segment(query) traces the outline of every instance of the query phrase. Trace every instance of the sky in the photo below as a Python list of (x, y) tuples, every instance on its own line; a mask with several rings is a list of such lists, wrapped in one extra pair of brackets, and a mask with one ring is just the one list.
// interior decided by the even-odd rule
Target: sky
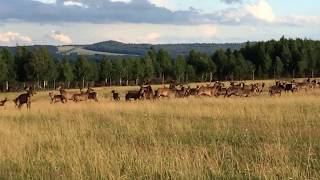
[(128, 43), (149, 43), (153, 44), (174, 43), (233, 43), (251, 41), (263, 41), (273, 39), (278, 39), (283, 36), (290, 38), (304, 38), (320, 40), (320, 1), (312, 0), (0, 0), (0, 45), (4, 46), (46, 44), (55, 45), (82, 44), (89, 44), (102, 41), (113, 40)]

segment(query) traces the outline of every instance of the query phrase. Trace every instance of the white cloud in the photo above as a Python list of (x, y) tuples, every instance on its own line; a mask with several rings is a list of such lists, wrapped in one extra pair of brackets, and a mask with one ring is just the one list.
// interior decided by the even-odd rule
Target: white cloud
[(109, 0), (112, 2), (123, 2), (128, 3), (132, 0)]
[(49, 36), (49, 38), (57, 42), (57, 43), (66, 44), (70, 44), (72, 43), (72, 39), (68, 36), (64, 34), (59, 31), (52, 31), (52, 32)]
[(142, 39), (141, 37), (141, 42), (151, 43), (155, 43), (161, 36), (159, 33), (153, 32), (148, 34), (144, 37)]
[(291, 25), (296, 26), (306, 26), (304, 25), (313, 26), (319, 26), (320, 24), (320, 16), (311, 16), (295, 15), (291, 15), (289, 16), (276, 18), (278, 19), (277, 22), (279, 24)]
[(66, 6), (76, 6), (84, 8), (88, 8), (89, 7), (81, 2), (79, 2), (71, 0), (69, 1), (65, 1), (63, 4)]
[(162, 7), (175, 11), (173, 10), (177, 10), (177, 8), (174, 3), (171, 2), (173, 1), (167, 0), (149, 0), (149, 2), (150, 2), (158, 7)]
[(32, 0), (34, 1), (38, 1), (44, 3), (51, 4), (55, 4), (56, 2), (56, 0)]
[(0, 33), (0, 44), (3, 45), (7, 45), (24, 44), (30, 44), (32, 43), (32, 39), (30, 37), (23, 35), (20, 34), (20, 33), (8, 31), (9, 32), (4, 33)]
[(199, 31), (203, 36), (208, 37), (215, 37), (217, 34), (217, 30), (216, 26), (212, 25), (200, 25), (199, 27), (200, 31)]
[(275, 16), (273, 12), (272, 8), (267, 1), (268, 0), (259, 0), (257, 3), (251, 4), (245, 6), (245, 10), (250, 14), (257, 19), (262, 20), (268, 22), (273, 22), (275, 20)]

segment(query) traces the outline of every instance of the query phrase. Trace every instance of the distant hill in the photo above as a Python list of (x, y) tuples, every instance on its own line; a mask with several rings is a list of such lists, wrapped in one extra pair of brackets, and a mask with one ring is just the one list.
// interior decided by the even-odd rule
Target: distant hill
[[(162, 49), (168, 51), (171, 56), (174, 57), (178, 56), (179, 54), (186, 55), (192, 50), (200, 52), (209, 54), (213, 54), (216, 50), (221, 49), (239, 49), (244, 45), (240, 43), (232, 43), (218, 44), (212, 43), (202, 44), (198, 43), (190, 44), (158, 44), (154, 45), (150, 44), (131, 44), (123, 43), (115, 41), (106, 41), (88, 45), (73, 45), (61, 46), (41, 45), (27, 46), (31, 49), (33, 48), (44, 47), (48, 48), (49, 52), (53, 54), (56, 58), (63, 55), (72, 56), (80, 55), (95, 56), (99, 57), (103, 56), (107, 56), (112, 58), (125, 57), (133, 57), (144, 56), (148, 51), (152, 47), (157, 50)], [(0, 48), (9, 48), (14, 53), (17, 47), (0, 47)]]
[(186, 55), (192, 50), (194, 50), (200, 52), (209, 54), (213, 54), (216, 50), (221, 49), (227, 49), (229, 48), (233, 50), (238, 49), (239, 49), (244, 45), (240, 43), (228, 43), (222, 44), (208, 43), (180, 44), (158, 44), (154, 45), (150, 44), (128, 44), (115, 41), (104, 41), (106, 42), (102, 42), (82, 47), (85, 49), (94, 51), (124, 54), (127, 54), (141, 56), (145, 55), (151, 47), (155, 48), (156, 50), (163, 49), (164, 49), (169, 52), (170, 55), (174, 57), (178, 56), (179, 54)]

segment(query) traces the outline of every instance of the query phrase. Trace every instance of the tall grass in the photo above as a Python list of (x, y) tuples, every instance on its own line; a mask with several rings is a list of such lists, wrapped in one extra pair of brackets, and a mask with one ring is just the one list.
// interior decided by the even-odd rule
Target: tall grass
[[(240, 179), (244, 178), (253, 179), (257, 178), (274, 179), (319, 179), (320, 172), (320, 92), (315, 91), (304, 94), (292, 95), (288, 94), (281, 97), (270, 98), (265, 93), (262, 97), (242, 98), (197, 98), (160, 100), (155, 102), (144, 101), (138, 102), (110, 102), (110, 89), (102, 89), (99, 94), (106, 97), (98, 103), (91, 102), (60, 104), (51, 105), (46, 93), (40, 93), (34, 96), (31, 110), (22, 109), (21, 111), (15, 109), (13, 103), (9, 103), (6, 107), (0, 109), (0, 179), (157, 179), (207, 179), (211, 178)], [(7, 96), (11, 98), (17, 94), (1, 94), (1, 97)]]

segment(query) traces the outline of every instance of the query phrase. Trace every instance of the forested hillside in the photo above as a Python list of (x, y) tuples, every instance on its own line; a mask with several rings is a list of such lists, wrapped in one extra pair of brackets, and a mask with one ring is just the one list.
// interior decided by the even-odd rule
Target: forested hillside
[(143, 56), (147, 53), (150, 48), (153, 48), (158, 51), (158, 50), (162, 49), (166, 50), (169, 54), (169, 55), (173, 57), (177, 57), (179, 55), (186, 55), (192, 50), (198, 51), (198, 52), (210, 54), (215, 51), (219, 49), (229, 49), (233, 50), (240, 49), (243, 45), (244, 44), (237, 43), (215, 44), (214, 43), (208, 44), (201, 44), (197, 43), (193, 44), (160, 44), (156, 45), (146, 44), (127, 44), (119, 42), (113, 41), (105, 41), (107, 42), (102, 42), (90, 45), (84, 47), (84, 49), (96, 51), (101, 52), (105, 52), (123, 54), (129, 54), (134, 55)]
[(167, 81), (175, 79), (181, 82), (206, 81), (213, 80), (238, 80), (251, 79), (254, 75), (256, 79), (262, 79), (286, 77), (308, 77), (320, 75), (320, 42), (316, 41), (299, 39), (287, 39), (283, 38), (278, 41), (272, 41), (252, 43), (247, 43), (242, 49), (221, 49), (207, 53), (200, 52), (196, 49), (188, 52), (187, 55), (181, 54), (176, 57), (171, 55), (167, 50), (161, 49), (157, 49), (153, 47), (146, 49), (146, 53), (140, 57), (128, 57), (115, 60), (111, 60), (107, 57), (103, 57), (101, 60), (91, 56), (76, 56), (75, 60), (70, 60), (69, 56), (53, 56), (50, 52), (50, 46), (46, 47), (17, 47), (14, 51), (3, 47), (0, 52), (0, 81), (2, 89), (8, 84), (13, 85), (19, 82), (80, 82), (84, 81), (91, 82), (105, 82), (120, 85), (132, 81), (140, 83), (151, 81), (156, 82)]

